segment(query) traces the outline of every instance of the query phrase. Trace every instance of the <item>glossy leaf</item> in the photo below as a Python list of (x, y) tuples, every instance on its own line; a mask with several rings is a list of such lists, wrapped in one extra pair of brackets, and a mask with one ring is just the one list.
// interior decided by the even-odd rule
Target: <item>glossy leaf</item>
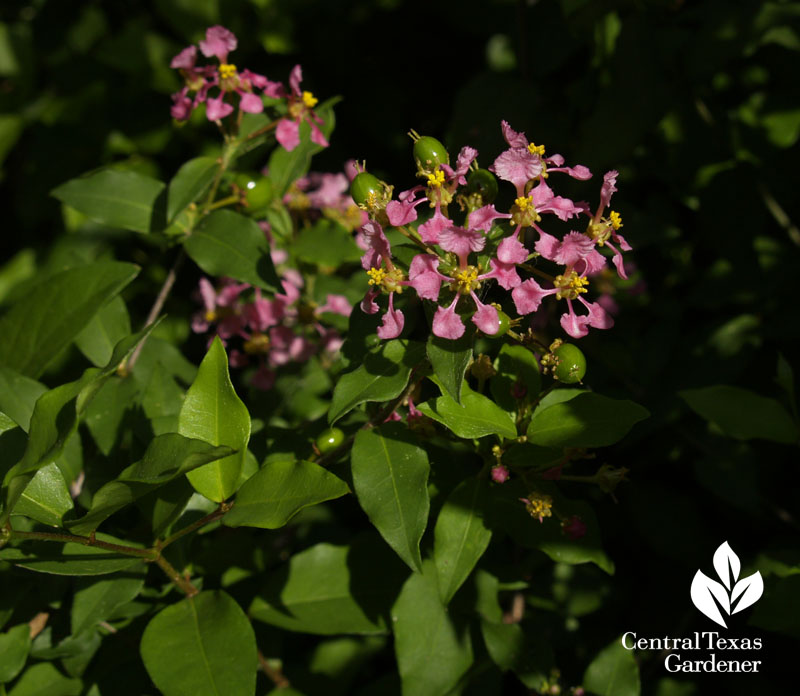
[(68, 181), (52, 191), (52, 195), (67, 205), (78, 210), (94, 220), (109, 226), (144, 233), (162, 230), (165, 225), (164, 191), (165, 185), (159, 181), (132, 171), (122, 171), (111, 169), (105, 169)]
[(377, 428), (358, 431), (352, 448), (351, 467), (354, 491), (361, 507), (385, 540), (414, 571), (422, 567), (419, 544), (426, 527), (429, 509), (429, 499), (427, 484), (430, 468), (426, 452), (417, 445), (405, 426), (395, 423), (385, 423)]
[(527, 431), (529, 443), (546, 447), (600, 447), (614, 444), (625, 436), (634, 424), (648, 417), (650, 412), (632, 401), (613, 399), (589, 392), (585, 392), (578, 395), (568, 401), (556, 404), (534, 414)]
[(492, 533), (484, 521), (486, 497), (486, 481), (473, 477), (464, 481), (448, 496), (438, 516), (434, 531), (434, 558), (442, 600), (446, 606), (470, 574), (488, 546)]
[(28, 431), (32, 414), (37, 400), (48, 389), (44, 385), (9, 368), (0, 366), (0, 410), (17, 423), (24, 431)]
[(215, 157), (197, 157), (185, 163), (178, 171), (169, 184), (167, 196), (167, 221), (172, 222), (175, 217), (188, 206), (199, 199), (210, 186), (220, 165)]
[(57, 527), (61, 525), (63, 515), (74, 507), (73, 502), (63, 475), (58, 466), (54, 462), (38, 470), (22, 493), (19, 500), (12, 510), (12, 515), (23, 515), (46, 525)]
[(110, 359), (116, 344), (131, 333), (131, 325), (127, 307), (121, 297), (116, 296), (98, 311), (76, 337), (75, 343), (79, 349), (94, 365), (99, 367), (105, 365)]
[(214, 446), (202, 441), (185, 437), (175, 433), (169, 433), (157, 437), (151, 442), (142, 459), (124, 470), (117, 479), (102, 486), (92, 498), (92, 507), (82, 518), (66, 523), (67, 527), (75, 534), (89, 535), (106, 519), (119, 510), (174, 479), (215, 461), (231, 456), (231, 448), (224, 446)]
[(395, 638), (395, 651), (404, 694), (419, 696), (440, 696), (450, 691), (472, 664), (472, 647), (468, 627), (457, 628), (442, 602), (436, 580), (436, 571), (431, 561), (426, 560), (422, 573), (414, 573), (409, 577), (392, 609), (392, 625)]
[(138, 274), (138, 267), (125, 263), (102, 261), (60, 272), (35, 287), (0, 319), (0, 333), (3, 337), (0, 347), (0, 364), (31, 377), (37, 377), (55, 356), (73, 340), (99, 310)]
[(356, 244), (353, 235), (346, 229), (340, 225), (323, 217), (312, 226), (302, 229), (293, 242), (293, 250), (299, 259), (313, 263), (324, 268), (336, 268), (345, 263), (358, 261), (363, 253)]
[(36, 663), (25, 671), (9, 692), (7, 696), (41, 696), (45, 694), (49, 696), (78, 696), (83, 690), (83, 684), (80, 679), (66, 677), (50, 662)]
[(532, 351), (524, 346), (505, 344), (501, 349), (494, 364), (497, 374), (489, 381), (491, 393), (496, 403), (505, 410), (513, 412), (517, 409), (518, 401), (514, 395), (515, 391), (520, 394), (524, 393), (525, 398), (532, 400), (539, 394), (541, 380), (538, 362)]
[(328, 415), (328, 423), (332, 424), (359, 404), (369, 401), (386, 401), (399, 396), (407, 384), (411, 371), (423, 358), (423, 344), (401, 340), (392, 340), (381, 344), (377, 350), (366, 355), (362, 364), (353, 371), (342, 376), (336, 385)]
[(789, 414), (777, 400), (761, 396), (747, 389), (724, 385), (719, 385), (705, 388), (681, 391), (680, 395), (693, 411), (705, 419), (717, 425), (726, 435), (740, 440), (763, 439), (781, 443), (790, 444), (798, 441), (798, 429)]
[(280, 284), (271, 258), (269, 244), (262, 230), (255, 221), (238, 213), (228, 210), (217, 210), (205, 217), (184, 241), (184, 247), (189, 255), (203, 271), (212, 276), (226, 276), (268, 290), (280, 289)]
[(340, 497), (349, 492), (345, 482), (317, 464), (303, 461), (274, 461), (267, 464), (244, 483), (236, 496), (234, 508), (223, 517), (223, 524), (231, 527), (248, 526), (270, 529), (276, 529), (286, 524), (300, 509), (328, 500)]
[(74, 635), (80, 634), (110, 617), (115, 609), (132, 600), (137, 596), (143, 587), (147, 566), (139, 565), (111, 577), (97, 580), (81, 579), (77, 582), (71, 610), (71, 630)]
[(300, 632), (329, 635), (341, 633), (369, 634), (386, 633), (385, 610), (391, 603), (408, 571), (377, 537), (357, 540), (352, 546), (336, 546), (326, 543), (318, 544), (293, 556), (288, 564), (271, 573), (265, 585), (253, 602), (248, 612), (253, 618), (281, 628)]
[(516, 438), (517, 434), (516, 426), (512, 416), (486, 397), (471, 390), (468, 385), (464, 383), (461, 394), (461, 404), (457, 403), (447, 394), (419, 405), (419, 409), (422, 413), (446, 426), (459, 437), (470, 439), (496, 434), (508, 438)]
[[(92, 546), (69, 542), (62, 545), (49, 542), (27, 542), (20, 547), (6, 547), (0, 551), (0, 560), (5, 560), (27, 569), (49, 574), (82, 576), (87, 575), (102, 575), (116, 572), (139, 565), (143, 562), (141, 558)], [(101, 541), (135, 547), (131, 542), (125, 542), (105, 534), (97, 533), (96, 538)]]
[(474, 340), (474, 331), (467, 330), (462, 337), (454, 341), (437, 337), (431, 334), (427, 342), (426, 351), (435, 375), (442, 386), (453, 400), (460, 404), (462, 384), (467, 367), (472, 359), (473, 353), (472, 345)]
[(236, 491), (243, 465), (250, 434), (250, 417), (247, 409), (235, 392), (229, 376), (227, 355), (218, 336), (213, 342), (201, 364), (196, 378), (187, 394), (179, 416), (179, 433), (187, 437), (199, 439), (214, 445), (226, 446), (236, 450), (236, 454), (215, 461), (189, 474), (189, 480), (197, 491), (215, 502), (222, 502)]
[(632, 651), (625, 649), (618, 638), (599, 653), (586, 669), (583, 680), (584, 687), (589, 691), (600, 696), (640, 696), (640, 686), (639, 669)]
[(223, 591), (206, 591), (165, 608), (148, 623), (141, 640), (140, 651), (147, 672), (160, 691), (166, 696), (251, 696), (255, 693), (256, 670), (258, 665), (255, 637), (251, 624), (238, 604)]
[(30, 635), (30, 626), (26, 623), (14, 627), (4, 633), (0, 634), (0, 672), (0, 684), (10, 682), (23, 669), (29, 653), (31, 640)]

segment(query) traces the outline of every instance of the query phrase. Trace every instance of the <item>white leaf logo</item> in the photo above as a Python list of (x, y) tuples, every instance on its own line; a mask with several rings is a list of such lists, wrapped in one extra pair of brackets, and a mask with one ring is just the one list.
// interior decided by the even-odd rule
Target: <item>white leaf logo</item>
[(727, 628), (721, 609), (729, 615), (741, 611), (755, 603), (762, 595), (764, 587), (762, 578), (759, 571), (738, 581), (741, 568), (740, 560), (726, 541), (714, 552), (713, 563), (716, 573), (722, 582), (718, 582), (708, 577), (699, 570), (695, 574), (691, 587), (691, 598), (696, 608), (717, 624)]

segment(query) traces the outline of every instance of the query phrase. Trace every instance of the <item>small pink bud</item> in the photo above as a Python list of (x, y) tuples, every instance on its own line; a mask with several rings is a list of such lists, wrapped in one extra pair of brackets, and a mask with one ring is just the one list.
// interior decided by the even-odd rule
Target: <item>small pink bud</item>
[(576, 540), (585, 536), (587, 530), (587, 526), (579, 516), (574, 515), (561, 522), (562, 531), (570, 540)]
[(496, 483), (502, 484), (510, 478), (510, 473), (507, 467), (501, 464), (498, 464), (492, 468), (491, 473), (492, 480)]

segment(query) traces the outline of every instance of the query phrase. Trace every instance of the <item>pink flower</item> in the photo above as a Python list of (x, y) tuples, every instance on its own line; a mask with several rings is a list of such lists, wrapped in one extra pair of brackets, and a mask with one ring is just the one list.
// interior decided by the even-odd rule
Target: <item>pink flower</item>
[(325, 303), (316, 310), (319, 313), (329, 312), (343, 316), (348, 317), (353, 309), (349, 301), (345, 296), (336, 294), (328, 294)]
[(418, 227), (418, 231), (423, 241), (427, 244), (438, 244), (440, 234), (452, 224), (451, 220), (442, 214), (440, 210), (440, 205), (437, 204), (433, 215), (429, 220)]
[(528, 279), (513, 289), (512, 294), (512, 298), (518, 313), (524, 315), (534, 312), (538, 309), (544, 297), (556, 293), (558, 289), (544, 290), (534, 279)]
[(198, 291), (204, 309), (193, 316), (191, 327), (195, 333), (204, 333), (209, 330), (212, 324), (217, 324), (216, 329), (217, 334), (224, 340), (235, 335), (241, 335), (245, 325), (238, 303), (239, 294), (251, 286), (245, 284), (237, 285), (231, 282), (227, 282), (218, 293), (208, 279), (202, 277), (199, 282)]
[(451, 279), (437, 271), (440, 261), (439, 257), (429, 254), (418, 254), (412, 261), (409, 268), (409, 285), (414, 288), (420, 298), (437, 301), (442, 283)]
[(382, 324), (377, 331), (378, 337), (382, 339), (390, 339), (397, 338), (402, 332), (404, 325), (404, 316), (402, 312), (394, 309), (393, 302), (394, 293), (389, 293), (389, 306), (387, 311), (383, 316)]
[(582, 275), (597, 273), (605, 267), (605, 257), (595, 250), (595, 245), (592, 239), (585, 235), (574, 231), (567, 234), (562, 241), (546, 233), (541, 233), (539, 241), (535, 245), (536, 251), (547, 259), (577, 270)]
[(493, 278), (497, 280), (499, 285), (507, 290), (518, 287), (522, 281), (516, 271), (516, 263), (504, 263), (496, 259), (490, 259), (491, 272), (484, 275), (480, 279), (488, 279)]
[(221, 63), (227, 63), (228, 53), (236, 49), (237, 45), (237, 39), (235, 35), (227, 29), (221, 26), (217, 25), (207, 29), (205, 40), (201, 40), (198, 44), (203, 55), (207, 57), (217, 57)]
[(525, 188), (529, 181), (537, 178), (542, 172), (542, 162), (540, 157), (529, 152), (527, 148), (510, 148), (499, 155), (495, 161), (489, 168), (499, 178), (515, 185), (518, 196), (523, 196)]
[(504, 483), (510, 477), (510, 473), (507, 467), (501, 464), (498, 464), (491, 469), (491, 477), (494, 482), (500, 484)]
[(481, 233), (464, 228), (450, 225), (443, 230), (439, 235), (439, 246), (446, 251), (454, 252), (459, 258), (463, 268), (466, 265), (468, 256), (470, 252), (477, 252), (483, 249), (485, 244), (485, 238)]
[(381, 226), (377, 221), (371, 220), (363, 225), (356, 237), (356, 242), (359, 247), (366, 252), (362, 257), (361, 261), (362, 267), (366, 270), (379, 267), (384, 259), (390, 261), (391, 253), (391, 248)]
[(417, 219), (416, 207), (425, 200), (424, 196), (417, 199), (415, 194), (425, 189), (420, 186), (411, 189), (400, 194), (397, 201), (390, 201), (386, 206), (386, 213), (390, 223), (394, 226), (403, 226)]
[(465, 326), (455, 310), (460, 294), (456, 296), (449, 307), (438, 307), (433, 319), (432, 328), (433, 334), (441, 338), (453, 339), (454, 340), (459, 338), (464, 334)]
[(497, 310), (494, 306), (482, 304), (476, 294), (472, 291), (471, 296), (477, 306), (477, 310), (471, 320), (482, 332), (488, 335), (494, 335), (498, 332), (500, 324)]
[(312, 110), (318, 101), (311, 92), (301, 91), (300, 86), (302, 79), (302, 70), (300, 65), (296, 65), (293, 69), (290, 76), (289, 118), (281, 119), (276, 128), (276, 139), (288, 152), (296, 148), (299, 143), (299, 124), (304, 121), (309, 124), (311, 131), (311, 141), (323, 147), (327, 147), (329, 143), (318, 127), (324, 121)]

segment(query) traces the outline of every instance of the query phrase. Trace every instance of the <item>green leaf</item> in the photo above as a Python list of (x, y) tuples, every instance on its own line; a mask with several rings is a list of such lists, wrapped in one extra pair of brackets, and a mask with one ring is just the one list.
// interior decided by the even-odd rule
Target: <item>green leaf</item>
[(275, 461), (267, 464), (247, 481), (237, 493), (233, 509), (224, 516), (223, 523), (229, 527), (248, 526), (270, 529), (275, 529), (284, 525), (303, 508), (343, 496), (349, 491), (346, 483), (320, 466), (311, 462)]
[(599, 696), (640, 696), (640, 685), (639, 670), (632, 651), (625, 649), (618, 639), (602, 650), (588, 666), (584, 675), (583, 684), (586, 689)]
[(627, 400), (616, 400), (586, 391), (565, 402), (556, 404), (534, 414), (527, 431), (529, 443), (546, 447), (600, 447), (614, 444), (625, 436), (634, 424), (649, 417), (649, 412), (634, 402)]
[(77, 678), (69, 678), (62, 675), (51, 662), (43, 662), (31, 666), (20, 678), (9, 692), (7, 696), (41, 696), (45, 694), (49, 696), (78, 696), (83, 690), (83, 682)]
[[(312, 155), (320, 152), (323, 148), (310, 141), (310, 127), (304, 119), (300, 125), (300, 144), (290, 152), (281, 147), (276, 147), (273, 151), (268, 162), (269, 175), (277, 191), (282, 197), (293, 182), (307, 173), (309, 169)], [(315, 110), (316, 114), (324, 120), (320, 129), (326, 137), (330, 136), (335, 124), (333, 106), (340, 98), (333, 98), (326, 101)]]
[(0, 364), (32, 377), (37, 377), (52, 359), (74, 339), (100, 308), (112, 298), (136, 276), (139, 268), (131, 264), (104, 261), (70, 269), (56, 274), (35, 287), (0, 319), (0, 335), (4, 337), (0, 345)]
[(461, 404), (461, 390), (465, 372), (473, 356), (474, 331), (468, 329), (462, 337), (454, 341), (430, 335), (426, 347), (427, 356), (431, 363), (434, 373), (442, 386), (457, 403)]
[(250, 434), (251, 422), (247, 409), (235, 391), (229, 377), (227, 356), (220, 339), (216, 337), (201, 364), (196, 378), (188, 391), (179, 416), (179, 433), (187, 437), (199, 439), (211, 444), (226, 446), (236, 450), (236, 454), (215, 461), (187, 475), (196, 491), (215, 502), (222, 502), (235, 492), (243, 466)]
[(12, 515), (23, 515), (46, 525), (57, 527), (61, 526), (63, 515), (74, 507), (73, 502), (63, 475), (56, 463), (52, 463), (39, 469), (22, 493), (19, 500), (12, 510)]
[(496, 623), (484, 620), (481, 624), (481, 631), (489, 654), (495, 664), (504, 671), (513, 670), (526, 687), (539, 692), (547, 682), (553, 662), (552, 650), (546, 640), (535, 636), (536, 627), (528, 625)]
[(69, 181), (54, 189), (51, 194), (65, 204), (83, 213), (95, 221), (114, 227), (145, 233), (161, 231), (165, 226), (165, 186), (162, 182), (129, 170), (104, 169)]
[[(24, 548), (8, 547), (0, 550), (0, 560), (8, 561), (23, 568), (49, 574), (82, 576), (87, 575), (100, 575), (118, 572), (143, 563), (142, 558), (73, 542), (69, 542), (62, 545), (51, 542), (34, 542), (26, 542)], [(101, 541), (140, 548), (140, 545), (122, 541), (109, 535), (98, 533), (95, 537)]]
[(269, 244), (262, 230), (255, 221), (231, 210), (217, 210), (202, 219), (183, 244), (188, 254), (202, 270), (212, 276), (227, 276), (263, 289), (273, 290), (281, 287), (271, 258)]
[(446, 426), (459, 437), (469, 439), (479, 438), (487, 435), (496, 434), (508, 438), (517, 438), (517, 431), (513, 417), (486, 397), (473, 391), (468, 384), (463, 384), (461, 395), (461, 404), (456, 403), (449, 395), (445, 394), (433, 400), (420, 404), (419, 409), (422, 413)]
[(762, 439), (788, 444), (796, 442), (798, 438), (798, 430), (791, 417), (780, 403), (774, 399), (763, 397), (749, 390), (732, 386), (718, 385), (705, 388), (681, 391), (679, 394), (693, 411), (705, 419), (717, 425), (727, 435), (739, 440)]
[(507, 411), (513, 412), (517, 411), (518, 403), (512, 394), (512, 388), (517, 384), (525, 389), (525, 398), (530, 399), (536, 398), (540, 390), (541, 381), (538, 362), (535, 356), (529, 349), (522, 346), (505, 344), (500, 350), (494, 366), (498, 373), (490, 381), (490, 389), (495, 402)]
[(152, 440), (142, 459), (124, 470), (117, 479), (102, 486), (92, 498), (92, 507), (82, 518), (68, 522), (66, 526), (75, 534), (87, 535), (93, 532), (103, 521), (122, 508), (176, 478), (215, 461), (231, 456), (231, 448), (226, 446), (215, 446), (196, 439), (190, 439), (175, 432), (158, 436)]
[(0, 670), (0, 684), (10, 682), (22, 670), (26, 662), (30, 649), (30, 626), (26, 623), (14, 627), (4, 633), (0, 634)]
[(109, 456), (117, 442), (121, 427), (126, 421), (126, 415), (130, 415), (137, 407), (139, 392), (139, 385), (132, 375), (122, 377), (112, 374), (96, 392), (91, 402), (87, 407), (85, 417), (85, 423), (100, 452), (105, 456)]
[(434, 530), (434, 558), (442, 600), (446, 606), (470, 574), (490, 543), (492, 532), (484, 523), (484, 511), (486, 500), (486, 481), (472, 477), (462, 482), (447, 498), (439, 514)]
[(255, 619), (292, 631), (328, 635), (343, 633), (370, 634), (385, 633), (388, 625), (383, 614), (396, 595), (407, 571), (394, 555), (377, 537), (364, 537), (356, 540), (351, 546), (336, 546), (326, 543), (318, 544), (293, 556), (288, 564), (272, 571), (259, 595), (255, 598), (248, 612)]
[(252, 626), (239, 605), (227, 594), (221, 591), (207, 591), (167, 607), (154, 617), (147, 626), (142, 637), (140, 651), (146, 670), (160, 691), (166, 696), (252, 696), (255, 692), (256, 672), (258, 667), (256, 641)]
[(80, 351), (96, 366), (103, 366), (109, 361), (117, 343), (131, 333), (131, 327), (130, 318), (125, 303), (120, 296), (116, 296), (96, 313), (89, 322), (76, 337), (75, 342)]
[(339, 224), (325, 218), (322, 218), (312, 226), (303, 228), (292, 243), (292, 250), (298, 259), (329, 268), (337, 268), (344, 263), (358, 261), (363, 253), (357, 246), (351, 233)]
[(24, 431), (28, 431), (35, 404), (38, 399), (47, 389), (44, 385), (13, 370), (0, 366), (0, 410), (8, 416), (21, 427)]
[(405, 426), (394, 423), (385, 423), (376, 428), (358, 431), (351, 453), (351, 467), (354, 491), (361, 507), (384, 539), (413, 570), (419, 570), (421, 566), (419, 543), (426, 527), (429, 510), (427, 483), (430, 470), (427, 454), (417, 445)]
[(143, 588), (146, 571), (146, 566), (140, 565), (112, 577), (97, 580), (81, 579), (77, 581), (71, 612), (71, 632), (75, 635), (92, 628), (97, 624), (109, 618), (117, 608), (133, 600)]
[(169, 184), (167, 196), (167, 221), (172, 222), (176, 216), (192, 203), (198, 200), (205, 192), (211, 184), (220, 165), (215, 157), (199, 157), (188, 161), (180, 168)]
[(328, 415), (328, 423), (332, 424), (359, 404), (369, 401), (387, 401), (400, 395), (407, 384), (412, 370), (423, 358), (424, 344), (402, 340), (391, 340), (381, 344), (377, 350), (366, 355), (361, 365), (353, 371), (342, 376), (336, 385)]
[(440, 696), (449, 692), (472, 665), (472, 647), (468, 628), (457, 629), (442, 602), (436, 580), (436, 571), (431, 561), (426, 560), (422, 573), (414, 573), (409, 577), (392, 609), (393, 630), (395, 638), (395, 651), (404, 694), (412, 694), (416, 696)]

